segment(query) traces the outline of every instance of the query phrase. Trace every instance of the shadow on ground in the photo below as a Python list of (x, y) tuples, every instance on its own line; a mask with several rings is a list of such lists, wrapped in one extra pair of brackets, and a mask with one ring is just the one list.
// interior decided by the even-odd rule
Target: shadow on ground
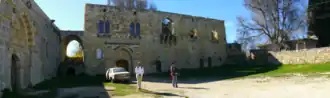
[[(81, 94), (85, 94), (84, 96), (88, 97), (92, 97), (92, 96), (96, 97), (96, 95), (92, 95), (94, 94), (89, 92), (93, 91), (96, 94), (100, 95), (100, 96), (96, 98), (110, 98), (110, 96), (107, 92), (108, 92), (103, 84), (105, 80), (104, 81), (104, 76), (93, 76), (82, 75), (78, 76), (75, 76), (57, 77), (53, 79), (47, 80), (41, 83), (40, 83), (33, 87), (27, 90), (21, 91), (25, 93), (19, 94), (12, 92), (8, 92), (2, 97), (5, 98), (80, 98), (79, 95)], [(67, 88), (68, 89), (76, 89), (77, 87), (77, 90), (63, 90)], [(64, 94), (63, 96), (59, 97), (60, 93)], [(93, 89), (91, 89), (97, 87), (97, 91)], [(66, 96), (64, 93), (68, 94)], [(102, 96), (99, 94), (103, 94)], [(92, 87), (92, 88), (90, 88), (88, 87)], [(71, 92), (68, 91), (73, 91)], [(89, 95), (87, 94), (90, 93)]]
[[(264, 73), (278, 69), (281, 65), (257, 65), (251, 66), (245, 65), (247, 66), (231, 65), (224, 65), (220, 67), (205, 68), (197, 69), (180, 69), (178, 79), (179, 83), (194, 84), (209, 82), (221, 80), (230, 79), (241, 77), (243, 77), (256, 74)], [(168, 72), (165, 72), (161, 73), (152, 74), (145, 76), (144, 81), (155, 82), (171, 83), (170, 77), (170, 73)]]
[(210, 88), (197, 87), (177, 87), (180, 88), (185, 89), (189, 89), (202, 90), (208, 90)]
[[(200, 68), (196, 69), (180, 69), (178, 70), (179, 74), (178, 79), (179, 83), (195, 84), (200, 83), (209, 82), (234, 78), (243, 77), (256, 74), (264, 73), (275, 70), (282, 66), (281, 62), (275, 57), (266, 50), (251, 50), (251, 55), (247, 57), (245, 53), (241, 53), (234, 55), (229, 55), (226, 60), (225, 65), (212, 67), (212, 59), (208, 61), (207, 69), (204, 64), (205, 64), (201, 58), (200, 63)], [(165, 72), (152, 74), (145, 76), (144, 81), (155, 82), (171, 82), (170, 74), (169, 71)]]
[(172, 97), (176, 96), (181, 97), (185, 97), (177, 94), (166, 92), (160, 92), (150, 91), (145, 89), (141, 89), (141, 92), (154, 95), (159, 96), (168, 97)]

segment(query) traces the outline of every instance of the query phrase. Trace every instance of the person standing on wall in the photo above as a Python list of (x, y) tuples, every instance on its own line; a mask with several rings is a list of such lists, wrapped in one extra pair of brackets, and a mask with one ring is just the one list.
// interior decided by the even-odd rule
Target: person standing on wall
[(178, 73), (177, 72), (177, 68), (175, 66), (175, 62), (174, 62), (171, 64), (170, 71), (172, 81), (172, 85), (174, 88), (178, 88), (177, 81), (177, 77)]
[(144, 68), (141, 66), (140, 62), (137, 62), (137, 65), (135, 69), (137, 84), (137, 89), (140, 90), (141, 89), (141, 85), (144, 72)]

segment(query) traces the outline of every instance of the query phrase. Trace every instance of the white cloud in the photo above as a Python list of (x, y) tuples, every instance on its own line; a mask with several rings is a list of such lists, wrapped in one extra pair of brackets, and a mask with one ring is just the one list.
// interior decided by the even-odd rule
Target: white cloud
[(225, 26), (226, 28), (235, 26), (234, 22), (230, 21), (225, 21)]
[(78, 47), (80, 47), (80, 43), (78, 41), (74, 40), (72, 41), (70, 41), (67, 47), (67, 51), (66, 52), (68, 56), (73, 56), (78, 52), (80, 48)]

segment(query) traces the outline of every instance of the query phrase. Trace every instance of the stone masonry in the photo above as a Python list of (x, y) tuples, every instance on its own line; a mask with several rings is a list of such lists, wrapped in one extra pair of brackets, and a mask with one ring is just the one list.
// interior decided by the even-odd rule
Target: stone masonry
[[(270, 54), (280, 62), (283, 64), (312, 64), (325, 63), (330, 62), (330, 47), (326, 47), (324, 48), (317, 48), (305, 50), (289, 51), (274, 52), (270, 52)], [(269, 61), (274, 61), (270, 59), (269, 59)]]
[[(190, 68), (207, 67), (207, 65), (218, 66), (222, 64), (226, 59), (226, 43), (224, 21), (193, 16), (157, 11), (139, 10), (118, 8), (102, 5), (90, 4), (86, 4), (85, 13), (85, 26), (84, 31), (76, 31), (72, 33), (71, 31), (61, 31), (53, 24), (55, 20), (51, 20), (33, 0), (0, 0), (0, 91), (6, 88), (13, 89), (22, 89), (30, 85), (32, 86), (45, 80), (54, 77), (58, 68), (59, 63), (63, 60), (65, 53), (65, 45), (71, 40), (77, 40), (82, 44), (84, 53), (84, 61), (85, 65), (83, 70), (90, 74), (104, 74), (106, 69), (115, 66), (117, 60), (128, 60), (130, 72), (139, 60), (145, 67), (146, 73), (151, 73), (156, 72), (155, 63), (156, 58), (161, 57), (158, 59), (162, 62), (161, 71), (168, 71), (170, 63), (176, 61), (177, 68)], [(98, 30), (97, 23), (100, 20), (111, 20), (109, 35), (100, 35)], [(167, 36), (171, 35), (170, 40), (174, 44), (160, 43), (164, 32), (166, 32)], [(132, 23), (136, 24), (134, 30), (139, 30), (140, 33), (138, 37), (132, 37), (130, 32)], [(167, 25), (165, 26), (161, 24), (165, 18), (171, 21), (171, 26)], [(102, 52), (102, 58), (98, 58), (96, 50)], [(200, 64), (200, 58), (204, 63)]]
[(0, 0), (0, 91), (6, 88), (13, 89), (13, 88), (18, 89), (26, 88), (29, 84), (34, 85), (44, 80), (55, 76), (56, 69), (60, 59), (60, 35), (59, 30), (51, 21), (38, 5), (32, 0)]
[[(90, 4), (86, 4), (85, 9), (85, 27), (83, 36), (81, 36), (82, 42), (84, 46), (84, 50), (86, 70), (89, 74), (104, 74), (106, 69), (110, 67), (114, 67), (116, 65), (116, 61), (123, 59), (129, 61), (129, 71), (132, 71), (138, 60), (145, 66), (146, 73), (151, 73), (156, 72), (156, 67), (154, 63), (158, 56), (160, 58), (162, 71), (168, 71), (170, 63), (176, 60), (176, 65), (180, 68), (200, 68), (200, 58), (204, 59), (204, 66), (207, 67), (208, 58), (211, 58), (212, 66), (219, 66), (226, 58), (226, 43), (224, 21), (194, 16), (185, 15), (166, 12), (118, 8), (104, 5)], [(162, 20), (166, 18), (174, 23), (171, 27), (171, 32), (175, 34), (178, 43), (175, 45), (160, 44), (160, 36), (162, 32)], [(111, 20), (109, 36), (98, 36), (98, 31), (97, 22), (100, 20)], [(130, 23), (140, 23), (140, 34), (141, 38), (130, 38)], [(96, 49), (101, 49), (104, 55), (102, 59), (96, 59)], [(197, 31), (198, 36), (194, 39), (189, 36), (189, 33), (194, 30)], [(215, 40), (212, 40), (213, 35), (219, 38)], [(211, 32), (216, 30), (216, 34)]]

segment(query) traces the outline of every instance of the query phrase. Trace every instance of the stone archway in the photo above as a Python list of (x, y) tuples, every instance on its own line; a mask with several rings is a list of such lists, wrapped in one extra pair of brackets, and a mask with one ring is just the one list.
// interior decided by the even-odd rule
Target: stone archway
[(19, 57), (15, 54), (14, 53), (11, 57), (11, 83), (12, 91), (16, 91), (20, 88), (18, 87), (19, 85), (19, 79), (18, 75), (19, 77), (18, 70), (19, 65), (20, 67), (20, 62), (19, 64), (20, 60)]
[[(64, 40), (62, 42), (62, 46), (61, 47), (63, 51), (62, 54), (62, 60), (63, 58), (62, 62), (63, 60), (64, 62), (67, 57), (66, 53), (68, 44), (72, 41), (75, 40), (81, 45), (82, 51), (84, 49), (84, 45), (82, 39), (77, 35), (69, 35), (65, 36), (62, 40)], [(84, 60), (84, 57), (83, 58)]]
[[(61, 56), (62, 59), (58, 69), (58, 73), (60, 76), (73, 75), (81, 74), (85, 72), (86, 67), (84, 63), (84, 57), (85, 59), (83, 48), (84, 50), (84, 45), (82, 39), (77, 35), (72, 34), (64, 37), (62, 37), (61, 46), (62, 53)], [(78, 52), (81, 52), (82, 57), (71, 57), (67, 56), (67, 48), (69, 44), (72, 41), (77, 41), (79, 44), (81, 49), (82, 50)]]
[(123, 64), (127, 63), (126, 64), (128, 65), (123, 65), (124, 68), (128, 70), (127, 71), (131, 73), (132, 74), (134, 74), (134, 70), (133, 59), (132, 55), (133, 51), (131, 48), (127, 47), (122, 47), (120, 46), (116, 49), (115, 50), (116, 52), (120, 52), (125, 53), (128, 55), (119, 58), (116, 62), (116, 64), (118, 60), (119, 61)]

